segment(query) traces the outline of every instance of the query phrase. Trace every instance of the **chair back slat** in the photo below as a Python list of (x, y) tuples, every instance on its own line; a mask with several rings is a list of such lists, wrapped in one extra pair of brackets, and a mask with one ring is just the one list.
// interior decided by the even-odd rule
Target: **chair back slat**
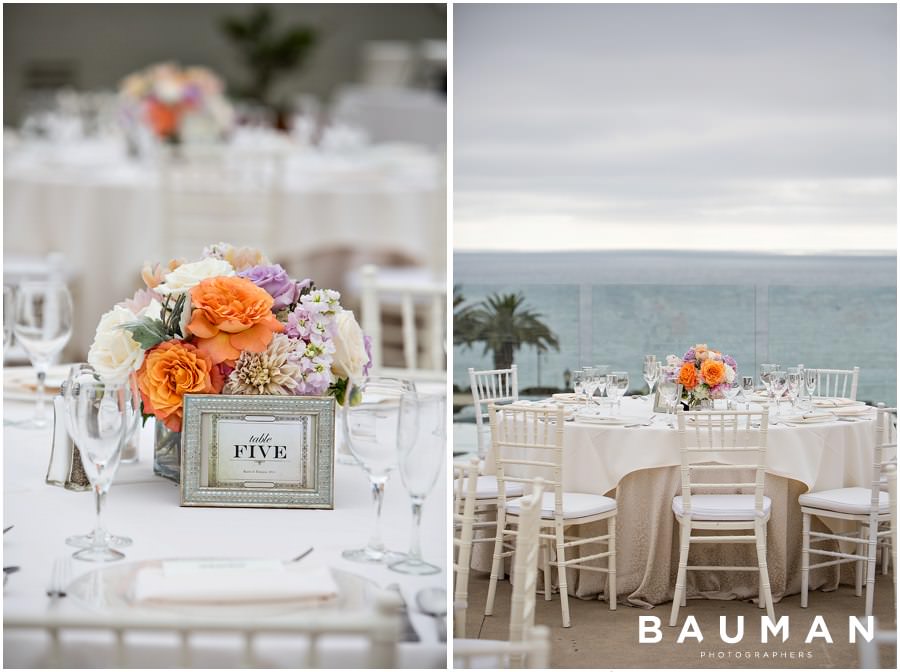
[(501, 403), (518, 401), (517, 365), (513, 365), (508, 369), (482, 370), (477, 371), (473, 368), (468, 369), (471, 390), (476, 420), (476, 437), (478, 452), (481, 459), (486, 458), (491, 445), (489, 437), (490, 433), (487, 405), (491, 402)]
[(859, 366), (851, 369), (815, 369), (817, 376), (815, 396), (824, 398), (833, 397), (843, 397), (856, 400), (858, 388), (859, 372)]
[[(737, 490), (753, 488), (755, 515), (763, 516), (763, 497), (765, 482), (765, 465), (767, 445), (768, 409), (760, 411), (699, 411), (678, 413), (678, 430), (681, 449), (681, 479), (684, 516), (691, 517), (691, 496), (697, 490)], [(738, 470), (753, 470), (753, 481), (730, 481), (725, 477), (704, 482), (693, 480), (697, 473), (717, 474), (728, 468)], [(745, 455), (741, 464), (722, 463), (720, 457), (721, 453)]]
[(884, 403), (879, 403), (877, 407), (876, 428), (871, 475), (870, 503), (872, 512), (877, 516), (879, 509), (880, 494), (887, 484), (887, 473), (885, 469), (888, 464), (896, 464), (896, 448), (897, 438), (895, 421), (896, 409), (886, 407)]

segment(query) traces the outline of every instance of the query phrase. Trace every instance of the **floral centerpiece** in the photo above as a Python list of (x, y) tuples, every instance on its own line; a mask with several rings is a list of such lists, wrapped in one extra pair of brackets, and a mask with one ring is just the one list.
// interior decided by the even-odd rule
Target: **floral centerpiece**
[(676, 380), (682, 387), (681, 401), (690, 409), (696, 408), (705, 400), (724, 399), (726, 391), (736, 384), (737, 364), (733, 357), (711, 349), (705, 344), (697, 344), (692, 347), (680, 358), (675, 355), (668, 355), (667, 364), (674, 368)]
[(123, 102), (125, 119), (131, 123), (144, 124), (160, 139), (176, 145), (187, 137), (205, 140), (221, 140), (233, 127), (234, 113), (224, 94), (224, 88), (220, 79), (208, 69), (203, 67), (191, 67), (183, 68), (173, 63), (160, 63), (125, 77), (120, 86), (120, 97)]
[[(166, 266), (146, 264), (141, 274), (146, 286), (102, 316), (87, 359), (103, 380), (122, 380), (135, 373), (144, 415), (157, 419), (157, 458), (179, 446), (185, 394), (285, 395), (334, 396), (338, 404), (347, 404), (350, 382), (367, 374), (371, 363), (371, 342), (363, 333), (352, 312), (341, 307), (339, 292), (316, 288), (310, 279), (298, 281), (258, 250), (220, 243), (204, 249), (203, 258), (195, 262), (170, 261)], [(157, 464), (157, 472), (167, 476), (166, 468)]]

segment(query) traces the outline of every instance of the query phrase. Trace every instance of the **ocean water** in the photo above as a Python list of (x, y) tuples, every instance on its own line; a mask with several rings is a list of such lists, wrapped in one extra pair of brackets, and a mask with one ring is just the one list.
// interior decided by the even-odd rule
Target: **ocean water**
[[(564, 387), (564, 371), (601, 363), (629, 373), (633, 391), (645, 386), (640, 371), (644, 354), (679, 355), (695, 343), (705, 343), (736, 358), (740, 375), (756, 375), (761, 362), (774, 362), (786, 367), (801, 364), (811, 368), (861, 368), (858, 399), (895, 405), (897, 381), (896, 255), (803, 256), (721, 253), (651, 252), (589, 252), (581, 253), (457, 253), (454, 257), (454, 284), (470, 306), (493, 293), (519, 292), (559, 338), (561, 350), (540, 353), (528, 345), (516, 353), (520, 390), (535, 386)], [(467, 367), (493, 368), (492, 356), (476, 343), (472, 348), (454, 346), (453, 380), (460, 388), (468, 389)]]

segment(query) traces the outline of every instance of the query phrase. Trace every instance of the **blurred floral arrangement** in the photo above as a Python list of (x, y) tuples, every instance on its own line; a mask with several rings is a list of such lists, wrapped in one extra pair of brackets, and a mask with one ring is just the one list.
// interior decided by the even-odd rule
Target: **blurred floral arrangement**
[(737, 364), (733, 357), (711, 349), (705, 344), (697, 344), (692, 347), (680, 358), (671, 354), (667, 358), (667, 365), (674, 368), (676, 382), (682, 385), (682, 402), (692, 409), (698, 406), (703, 400), (725, 398), (725, 391), (735, 384), (737, 373)]
[(146, 264), (141, 273), (146, 287), (102, 316), (87, 359), (103, 380), (122, 380), (135, 373), (145, 415), (153, 415), (171, 431), (181, 431), (184, 394), (283, 395), (334, 396), (338, 404), (346, 404), (351, 381), (366, 375), (371, 364), (371, 341), (362, 331), (352, 311), (343, 308), (337, 291), (316, 288), (310, 279), (295, 281), (279, 264), (272, 264), (260, 250), (221, 243), (205, 248), (202, 260), (186, 263), (176, 259), (165, 266)]
[(208, 140), (220, 140), (232, 129), (234, 122), (234, 111), (225, 96), (222, 81), (209, 69), (198, 66), (183, 68), (174, 63), (159, 63), (127, 76), (120, 85), (120, 98), (123, 103), (124, 116), (129, 123), (144, 124), (156, 137), (175, 144), (186, 138)]

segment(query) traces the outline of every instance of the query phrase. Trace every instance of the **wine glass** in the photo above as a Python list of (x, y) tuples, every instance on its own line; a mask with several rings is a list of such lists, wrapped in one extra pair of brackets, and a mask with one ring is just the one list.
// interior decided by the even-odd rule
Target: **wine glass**
[(751, 395), (753, 394), (754, 388), (754, 378), (751, 376), (743, 376), (741, 380), (741, 388), (745, 398), (745, 410), (749, 410), (750, 406)]
[(773, 398), (773, 394), (771, 384), (771, 373), (775, 371), (779, 368), (778, 364), (764, 363), (759, 366), (759, 378), (766, 391), (771, 404)]
[(572, 378), (573, 392), (576, 394), (580, 401), (584, 394), (585, 372), (581, 369), (576, 369), (572, 374)]
[(415, 395), (415, 383), (403, 379), (384, 377), (366, 377), (352, 384), (351, 401), (344, 411), (345, 435), (349, 449), (369, 478), (375, 506), (375, 525), (373, 534), (364, 548), (343, 551), (343, 557), (351, 561), (374, 563), (392, 563), (404, 558), (404, 554), (388, 551), (382, 541), (381, 528), (381, 512), (384, 495), (384, 488), (390, 474), (398, 465), (398, 457), (407, 448), (400, 443), (416, 433), (408, 431), (400, 432), (401, 406), (404, 396)]
[(446, 401), (444, 396), (436, 394), (418, 395), (412, 391), (403, 394), (401, 398), (399, 426), (399, 468), (401, 479), (412, 500), (413, 524), (409, 551), (405, 559), (390, 565), (389, 569), (402, 573), (420, 575), (434, 574), (441, 571), (440, 567), (426, 562), (422, 558), (420, 542), (421, 511), (424, 501), (435, 485), (445, 457), (445, 415)]
[(651, 399), (653, 395), (653, 389), (659, 379), (659, 372), (660, 364), (653, 355), (646, 355), (643, 367), (643, 378), (649, 387), (648, 399)]
[[(731, 411), (736, 409), (736, 404), (735, 402), (737, 397), (741, 391), (741, 387), (735, 383), (728, 385), (725, 389), (725, 394), (727, 401), (728, 407)], [(751, 383), (752, 385), (752, 378)]]
[(629, 374), (625, 371), (620, 371), (618, 372), (614, 372), (616, 379), (616, 403), (620, 414), (621, 412), (621, 400), (627, 393), (629, 385)]
[(674, 407), (677, 399), (678, 391), (677, 375), (678, 369), (674, 367), (666, 367), (662, 370), (659, 382), (659, 392), (662, 399), (666, 405), (666, 412), (669, 417), (668, 423), (670, 427), (674, 427)]
[(106, 497), (119, 464), (122, 448), (130, 430), (136, 421), (132, 396), (134, 387), (128, 382), (105, 382), (96, 378), (92, 372), (83, 371), (74, 378), (66, 398), (66, 410), (72, 439), (78, 448), (84, 470), (95, 494), (97, 518), (91, 545), (73, 553), (76, 559), (97, 562), (106, 562), (125, 558), (124, 554), (109, 546), (110, 536), (104, 527), (102, 513)]
[(776, 370), (770, 373), (770, 381), (771, 393), (774, 397), (775, 403), (775, 415), (776, 417), (780, 415), (780, 402), (787, 386), (787, 373), (780, 370)]
[(4, 359), (6, 353), (11, 346), (13, 341), (13, 335), (15, 320), (15, 294), (14, 287), (10, 285), (3, 285), (3, 337)]
[(809, 397), (809, 408), (813, 409), (813, 397), (815, 393), (817, 385), (817, 369), (805, 369), (804, 374), (804, 382), (805, 388)]
[(787, 390), (792, 409), (796, 408), (801, 388), (801, 376), (799, 368), (789, 368), (787, 374)]
[(62, 351), (72, 335), (73, 308), (71, 296), (65, 284), (57, 281), (44, 281), (40, 282), (26, 281), (21, 284), (16, 294), (14, 335), (28, 355), (36, 372), (38, 381), (37, 400), (34, 416), (18, 426), (30, 428), (44, 428), (50, 425), (47, 411), (45, 382), (50, 363), (55, 356)]
[[(67, 409), (73, 390), (80, 390), (80, 380), (97, 381), (99, 377), (90, 363), (76, 363), (71, 366), (66, 380), (60, 385), (60, 394)], [(131, 427), (126, 438), (126, 446), (131, 436), (135, 434), (140, 425), (141, 409), (141, 401), (136, 382), (135, 376), (131, 375), (128, 379), (131, 385), (131, 398), (133, 418)], [(65, 543), (76, 548), (87, 548), (94, 545), (94, 530), (89, 533), (81, 535), (73, 535), (66, 538)], [(115, 548), (122, 548), (132, 545), (133, 540), (126, 536), (108, 534), (107, 544)], [(68, 411), (65, 415), (65, 423), (69, 436), (73, 438), (75, 430)], [(120, 463), (124, 461), (120, 457)]]

